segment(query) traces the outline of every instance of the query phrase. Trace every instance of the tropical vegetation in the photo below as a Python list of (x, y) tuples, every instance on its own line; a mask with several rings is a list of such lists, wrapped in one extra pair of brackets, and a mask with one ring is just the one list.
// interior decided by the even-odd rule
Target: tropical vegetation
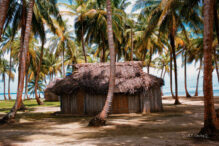
[[(39, 97), (48, 82), (60, 76), (64, 78), (66, 75), (66, 70), (73, 69), (72, 65), (78, 63), (105, 62), (110, 61), (110, 80), (106, 103), (101, 113), (91, 120), (89, 125), (95, 126), (104, 125), (112, 103), (114, 90), (115, 78), (115, 62), (126, 61), (141, 61), (149, 74), (151, 67), (160, 71), (160, 78), (170, 75), (170, 88), (172, 96), (175, 100), (175, 105), (180, 104), (180, 99), (178, 95), (178, 70), (177, 57), (181, 55), (184, 69), (185, 94), (187, 98), (192, 96), (187, 88), (187, 64), (192, 62), (199, 63), (196, 91), (194, 96), (198, 96), (198, 88), (200, 72), (204, 72), (204, 100), (205, 106), (204, 127), (200, 133), (209, 133), (219, 128), (219, 121), (216, 115), (214, 107), (212, 80), (212, 71), (216, 70), (218, 83), (219, 79), (218, 63), (219, 57), (218, 43), (219, 41), (219, 26), (218, 22), (219, 0), (207, 0), (203, 1), (195, 0), (186, 0), (182, 1), (174, 0), (138, 0), (133, 3), (127, 0), (71, 0), (67, 3), (59, 3), (55, 0), (0, 0), (0, 8), (0, 74), (2, 77), (5, 94), (6, 76), (9, 76), (8, 87), (8, 98), (4, 95), (4, 99), (10, 99), (10, 83), (14, 78), (15, 72), (18, 72), (18, 84), (16, 102), (12, 109), (0, 122), (6, 122), (15, 116), (22, 104), (22, 98), (24, 90), (26, 92), (24, 98), (29, 99), (29, 93), (33, 94), (36, 100), (39, 105), (43, 103)], [(126, 10), (132, 6), (132, 13), (128, 14)], [(74, 20), (74, 24), (69, 24), (70, 20)], [(4, 56), (10, 55), (9, 59)]]

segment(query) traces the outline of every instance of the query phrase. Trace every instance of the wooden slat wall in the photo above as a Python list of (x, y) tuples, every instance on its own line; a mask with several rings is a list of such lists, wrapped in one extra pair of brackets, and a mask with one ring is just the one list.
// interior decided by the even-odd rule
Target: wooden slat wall
[(141, 111), (140, 99), (140, 95), (127, 95), (128, 100), (129, 112), (130, 113), (137, 113)]
[[(136, 113), (141, 112), (145, 114), (146, 113), (162, 111), (163, 110), (161, 96), (161, 92), (160, 88), (153, 88), (145, 92), (143, 92), (139, 95), (131, 95), (119, 94), (115, 94), (114, 99), (112, 105), (112, 109), (110, 113), (118, 114), (119, 113)], [(87, 94), (81, 91), (77, 93), (72, 95), (65, 95), (61, 97), (61, 111), (66, 114), (95, 115), (99, 113), (102, 109), (105, 103), (106, 97), (106, 95), (97, 95)]]
[(162, 99), (161, 94), (161, 88), (157, 87), (157, 99), (158, 107), (158, 111), (163, 111)]
[(65, 95), (61, 97), (61, 112), (65, 114), (76, 114), (77, 112), (77, 107), (76, 96), (72, 95)]
[(154, 100), (154, 96), (153, 92), (155, 92), (153, 90), (155, 89), (151, 88), (148, 92), (149, 97), (150, 101), (150, 111), (153, 112), (154, 112), (155, 107), (154, 103), (155, 101)]
[(150, 100), (149, 93), (147, 92), (142, 92), (140, 95), (141, 106), (141, 110), (143, 114), (145, 114), (150, 113), (151, 109)]
[(162, 101), (161, 97), (161, 93), (160, 88), (152, 88), (152, 90), (151, 88), (149, 92), (150, 96), (150, 100), (151, 112), (157, 112), (162, 111), (162, 103), (161, 99)]
[(80, 89), (76, 96), (77, 109), (77, 113), (83, 115), (85, 112), (84, 103), (85, 105), (84, 101), (85, 97), (85, 93), (81, 90)]
[(85, 97), (85, 114), (90, 115), (95, 115), (101, 112), (102, 109), (105, 103), (106, 97), (105, 95), (98, 95), (86, 94)]
[(75, 94), (68, 97), (72, 100), (68, 101), (70, 102), (70, 108), (69, 106), (70, 109), (70, 113), (73, 114), (78, 114), (78, 106), (77, 101), (77, 97)]
[(127, 95), (119, 94), (115, 94), (114, 97), (112, 107), (112, 112), (113, 114), (124, 113), (129, 113), (129, 104), (128, 97)]

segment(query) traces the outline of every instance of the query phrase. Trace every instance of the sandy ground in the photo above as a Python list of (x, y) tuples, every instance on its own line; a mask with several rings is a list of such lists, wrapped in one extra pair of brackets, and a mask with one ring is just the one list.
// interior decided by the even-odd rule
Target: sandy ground
[[(203, 97), (195, 97), (191, 99), (181, 98), (182, 105), (177, 106), (173, 105), (174, 101), (169, 97), (164, 97), (163, 100), (164, 108), (164, 112), (156, 113), (152, 113), (148, 115), (137, 114), (133, 114), (111, 115), (108, 120), (107, 126), (96, 128), (87, 127), (88, 121), (93, 117), (71, 117), (55, 116), (51, 114), (55, 111), (59, 111), (59, 107), (38, 107), (33, 111), (18, 114), (19, 120), (13, 124), (0, 126), (0, 145), (38, 145), (88, 145), (136, 145), (140, 146), (145, 145), (163, 145), (170, 146), (174, 145), (185, 146), (183, 145), (191, 146), (195, 145), (199, 146), (210, 145), (219, 145), (219, 141), (214, 141), (190, 138), (190, 135), (194, 133), (198, 133), (203, 124)], [(219, 108), (219, 97), (215, 98), (216, 107)], [(1, 118), (4, 114), (0, 112), (0, 116)]]

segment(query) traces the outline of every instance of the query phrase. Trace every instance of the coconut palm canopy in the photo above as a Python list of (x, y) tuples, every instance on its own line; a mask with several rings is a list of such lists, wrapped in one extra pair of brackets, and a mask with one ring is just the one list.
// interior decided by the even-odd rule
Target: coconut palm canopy
[[(85, 63), (81, 64), (77, 64), (73, 66), (77, 69), (73, 72), (73, 74), (61, 80), (56, 82), (56, 84), (52, 87), (50, 87), (50, 90), (58, 95), (69, 94), (71, 94), (80, 89), (84, 90), (87, 92), (94, 92), (100, 94), (106, 94), (108, 89), (109, 81), (109, 76), (110, 72), (109, 63)], [(147, 90), (152, 87), (156, 86), (160, 87), (165, 84), (164, 83), (163, 79), (154, 76), (143, 72), (142, 67), (142, 63), (139, 61), (129, 61), (131, 62), (126, 62), (116, 63), (116, 73), (115, 88), (114, 93), (121, 93), (134, 94), (142, 91), (143, 90)]]

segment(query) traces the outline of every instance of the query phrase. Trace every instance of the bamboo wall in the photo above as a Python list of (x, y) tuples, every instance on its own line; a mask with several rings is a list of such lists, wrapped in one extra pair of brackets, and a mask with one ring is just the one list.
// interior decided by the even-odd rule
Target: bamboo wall
[[(158, 112), (163, 110), (161, 98), (161, 93), (160, 88), (154, 88), (147, 91), (148, 92), (143, 92), (140, 94), (131, 95), (129, 94), (115, 94), (114, 97), (111, 112), (109, 112), (115, 114), (122, 113), (137, 113), (141, 112), (143, 113)], [(80, 90), (76, 93), (72, 95), (66, 95), (62, 96), (61, 101), (61, 112), (65, 114), (86, 115), (95, 115), (99, 113), (102, 109), (105, 103), (106, 97), (106, 95), (102, 95), (88, 94)]]

